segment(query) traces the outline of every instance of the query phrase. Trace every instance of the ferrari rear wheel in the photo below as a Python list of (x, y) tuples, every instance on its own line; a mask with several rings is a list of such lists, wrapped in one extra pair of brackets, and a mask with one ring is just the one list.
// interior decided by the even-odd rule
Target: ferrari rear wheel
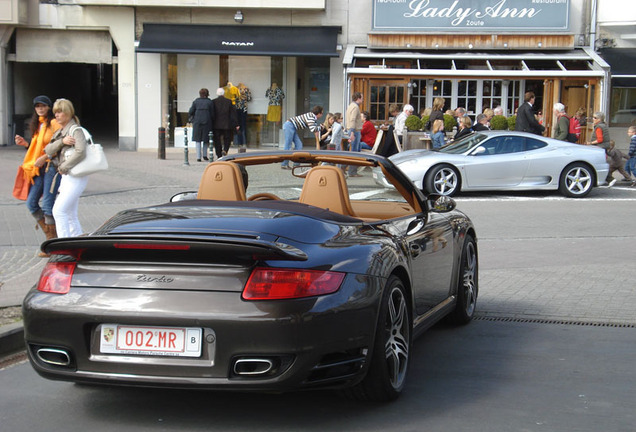
[(559, 186), (559, 190), (561, 194), (567, 197), (579, 198), (587, 196), (591, 191), (595, 183), (595, 180), (593, 172), (587, 165), (580, 163), (572, 163), (564, 169), (561, 175)]
[(459, 174), (454, 167), (446, 164), (433, 167), (426, 175), (424, 180), (425, 190), (429, 193), (453, 197), (460, 191), (460, 178)]
[(357, 399), (377, 401), (386, 401), (395, 400), (404, 388), (410, 356), (411, 340), (411, 318), (406, 297), (406, 291), (401, 280), (395, 276), (391, 276), (388, 281), (382, 299), (373, 351), (370, 356), (370, 363), (367, 375), (362, 382), (352, 389), (350, 394)]
[(471, 235), (467, 234), (465, 238), (459, 272), (456, 297), (457, 297), (455, 310), (452, 312), (451, 319), (456, 324), (466, 324), (472, 320), (475, 311), (478, 293), (478, 260), (476, 243), (474, 239)]

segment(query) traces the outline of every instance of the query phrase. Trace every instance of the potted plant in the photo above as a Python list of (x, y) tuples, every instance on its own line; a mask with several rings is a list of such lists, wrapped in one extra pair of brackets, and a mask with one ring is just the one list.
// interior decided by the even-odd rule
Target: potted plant
[(509, 125), (508, 120), (505, 116), (501, 115), (494, 115), (490, 121), (490, 126), (492, 130), (507, 130), (509, 129)]
[(516, 120), (516, 115), (511, 115), (513, 116), (508, 117), (507, 121), (508, 123), (508, 129), (511, 130), (515, 130)]
[(405, 127), (410, 131), (418, 131), (422, 130), (423, 126), (423, 124), (422, 119), (415, 115), (410, 115), (405, 121)]

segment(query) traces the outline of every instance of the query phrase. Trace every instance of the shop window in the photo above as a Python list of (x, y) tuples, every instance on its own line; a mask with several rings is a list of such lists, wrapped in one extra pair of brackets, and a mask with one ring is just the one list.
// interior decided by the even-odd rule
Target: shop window
[(632, 125), (636, 118), (636, 88), (625, 87), (619, 88), (614, 87), (612, 90), (610, 113), (610, 125), (615, 126), (625, 126)]
[(401, 109), (405, 99), (407, 83), (401, 81), (399, 82), (395, 82), (371, 83), (369, 87), (369, 110), (372, 121), (385, 121), (389, 119), (389, 105), (394, 104), (399, 105)]
[(477, 113), (477, 80), (458, 80), (457, 103), (458, 107), (464, 107), (466, 110), (468, 115), (474, 120), (474, 117)]
[(522, 102), (521, 87), (521, 81), (510, 81), (508, 85), (508, 90), (507, 105), (505, 108), (505, 112), (509, 115), (516, 115), (516, 111), (519, 106), (521, 100)]
[(502, 105), (502, 82), (498, 80), (483, 80), (482, 113), (484, 108), (491, 108), (493, 109), (498, 106)]

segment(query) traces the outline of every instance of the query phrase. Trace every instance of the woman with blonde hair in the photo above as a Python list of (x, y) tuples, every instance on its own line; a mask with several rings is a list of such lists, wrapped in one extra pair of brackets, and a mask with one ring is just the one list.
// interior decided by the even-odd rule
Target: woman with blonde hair
[(60, 127), (53, 135), (49, 144), (45, 147), (45, 151), (49, 158), (55, 161), (61, 178), (59, 193), (54, 205), (53, 210), (58, 237), (74, 237), (82, 234), (82, 230), (78, 216), (78, 206), (80, 196), (86, 187), (88, 180), (88, 176), (80, 177), (75, 177), (69, 174), (70, 169), (85, 159), (87, 142), (83, 131), (79, 124), (79, 120), (75, 114), (74, 106), (68, 99), (57, 99), (53, 106), (53, 112)]
[(436, 97), (433, 102), (433, 105), (429, 120), (431, 128), (436, 120), (441, 120), (443, 124), (444, 115), (443, 111), (445, 103), (445, 99), (441, 97)]
[(454, 138), (454, 140), (456, 140), (460, 139), (465, 136), (469, 135), (473, 131), (472, 126), (472, 121), (470, 117), (466, 116), (460, 118), (459, 123), (459, 129)]
[(319, 138), (319, 143), (320, 149), (326, 149), (329, 143), (335, 118), (333, 113), (327, 113), (325, 117), (325, 121), (320, 125)]
[(433, 148), (439, 148), (445, 145), (444, 120), (437, 119), (433, 123), (431, 133), (431, 137)]

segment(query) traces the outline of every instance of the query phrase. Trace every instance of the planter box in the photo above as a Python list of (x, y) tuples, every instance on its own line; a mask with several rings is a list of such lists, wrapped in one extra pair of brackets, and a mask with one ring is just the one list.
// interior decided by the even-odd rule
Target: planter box
[(406, 130), (403, 135), (402, 150), (421, 149), (430, 149), (432, 145), (429, 132), (419, 131), (410, 131)]

